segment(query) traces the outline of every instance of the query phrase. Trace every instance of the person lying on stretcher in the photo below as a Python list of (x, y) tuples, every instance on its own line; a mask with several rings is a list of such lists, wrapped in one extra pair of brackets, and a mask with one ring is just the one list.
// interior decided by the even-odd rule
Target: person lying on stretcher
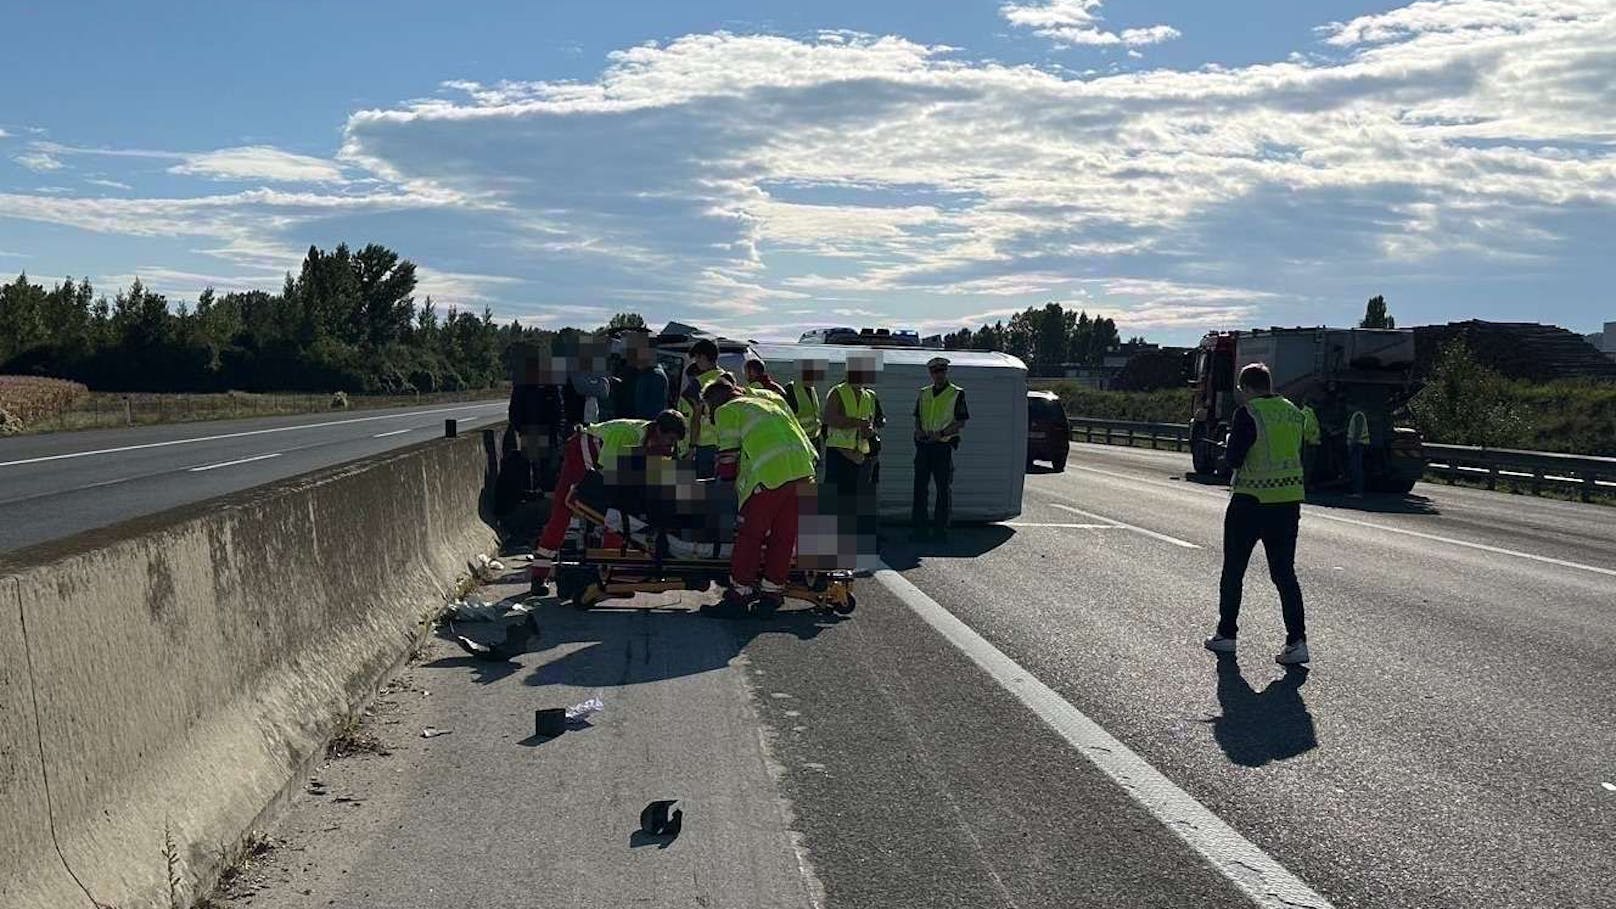
[(575, 487), (571, 502), (574, 512), (617, 536), (625, 533), (633, 547), (654, 553), (659, 530), (666, 537), (665, 555), (677, 559), (728, 559), (736, 531), (736, 495), (731, 484), (698, 480), (695, 465), (660, 458), (644, 458), (631, 455), (587, 474)]
[[(658, 530), (664, 532), (666, 558), (730, 560), (738, 530), (738, 494), (733, 482), (699, 479), (694, 465), (662, 458), (631, 455), (617, 459), (614, 465), (587, 474), (574, 489), (572, 501), (573, 512), (614, 534), (621, 534), (626, 526), (631, 545), (648, 553), (656, 552)], [(840, 547), (835, 513), (811, 503), (799, 517), (801, 528), (793, 568), (805, 571), (852, 570), (854, 562), (850, 547)]]

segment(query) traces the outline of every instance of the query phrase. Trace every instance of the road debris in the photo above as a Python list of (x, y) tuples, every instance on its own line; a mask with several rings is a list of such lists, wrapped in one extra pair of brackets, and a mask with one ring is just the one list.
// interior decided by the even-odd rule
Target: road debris
[(642, 811), (640, 817), (640, 828), (642, 833), (648, 836), (673, 838), (678, 835), (682, 827), (682, 809), (669, 810), (677, 803), (677, 800), (659, 800), (649, 803)]
[(522, 613), (521, 620), (509, 626), (503, 639), (496, 644), (486, 644), (456, 633), (451, 622), (450, 630), (456, 643), (467, 653), (476, 659), (492, 661), (508, 661), (514, 657), (526, 652), (528, 644), (538, 633), (536, 616), (530, 612)]
[(422, 729), (421, 737), (426, 738), (431, 738), (451, 734), (453, 730), (447, 729), (442, 729), (435, 727), (429, 726)]
[(535, 711), (535, 735), (546, 738), (559, 736), (565, 732), (568, 718), (566, 709), (560, 708), (542, 708)]
[(604, 703), (598, 696), (574, 705), (565, 709), (565, 718), (569, 720), (576, 720), (585, 718), (604, 709)]

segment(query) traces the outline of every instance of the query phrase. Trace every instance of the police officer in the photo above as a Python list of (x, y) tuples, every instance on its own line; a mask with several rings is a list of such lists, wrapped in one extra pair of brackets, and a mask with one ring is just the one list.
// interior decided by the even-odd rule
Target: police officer
[(855, 532), (856, 552), (873, 551), (875, 538), (875, 458), (878, 454), (880, 415), (876, 393), (872, 387), (876, 377), (876, 363), (872, 356), (855, 354), (848, 357), (845, 369), (845, 381), (832, 387), (827, 394), (822, 420), (826, 428), (824, 470), (826, 492), (834, 497), (833, 512), (838, 515), (844, 529), (850, 525)]
[[(915, 456), (912, 513), (912, 538), (924, 540), (930, 535), (939, 540), (946, 539), (951, 502), (951, 485), (953, 474), (953, 453), (960, 441), (960, 429), (969, 418), (964, 391), (948, 380), (949, 359), (938, 356), (928, 361), (927, 366), (932, 382), (920, 390), (914, 412), (916, 452)], [(928, 496), (933, 482), (937, 490), (935, 512), (928, 523)]]
[(1305, 417), (1290, 401), (1273, 393), (1271, 375), (1265, 364), (1253, 363), (1240, 372), (1239, 388), (1247, 403), (1234, 414), (1227, 449), (1227, 462), (1235, 470), (1231, 483), (1231, 497), (1224, 519), (1224, 555), (1220, 587), (1220, 618), (1216, 633), (1204, 642), (1209, 651), (1235, 653), (1244, 575), (1256, 543), (1263, 542), (1271, 578), (1279, 591), (1287, 642), (1275, 661), (1284, 665), (1309, 663), (1302, 594), (1294, 565), (1301, 505), (1304, 495), (1301, 458)]

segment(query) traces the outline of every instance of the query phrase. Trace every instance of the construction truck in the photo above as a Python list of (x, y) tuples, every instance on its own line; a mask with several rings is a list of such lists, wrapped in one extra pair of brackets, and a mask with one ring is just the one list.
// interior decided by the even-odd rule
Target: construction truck
[(1230, 471), (1222, 456), (1235, 410), (1240, 406), (1236, 388), (1240, 368), (1255, 362), (1269, 366), (1276, 391), (1300, 407), (1311, 404), (1317, 414), (1321, 432), (1320, 446), (1309, 478), (1310, 486), (1325, 488), (1348, 483), (1347, 426), (1351, 413), (1361, 409), (1368, 419), (1371, 441), (1365, 457), (1366, 486), (1375, 492), (1408, 493), (1423, 474), (1425, 465), (1421, 438), (1415, 430), (1393, 425), (1393, 415), (1414, 393), (1415, 338), (1412, 330), (1341, 328), (1292, 328), (1210, 333), (1203, 338), (1192, 360), (1191, 450), (1196, 474), (1225, 476)]

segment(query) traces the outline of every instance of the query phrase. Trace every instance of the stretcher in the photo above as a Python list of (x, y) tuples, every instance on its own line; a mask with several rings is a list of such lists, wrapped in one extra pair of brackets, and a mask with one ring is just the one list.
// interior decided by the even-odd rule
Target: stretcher
[[(570, 538), (558, 554), (552, 574), (560, 601), (584, 610), (610, 599), (677, 590), (706, 591), (712, 584), (728, 584), (731, 543), (726, 540), (691, 542), (624, 509), (613, 507), (598, 474), (593, 472), (567, 492), (564, 504), (585, 526), (580, 538)], [(785, 598), (808, 603), (817, 612), (847, 615), (856, 609), (852, 571), (808, 569), (794, 564), (782, 593)]]

